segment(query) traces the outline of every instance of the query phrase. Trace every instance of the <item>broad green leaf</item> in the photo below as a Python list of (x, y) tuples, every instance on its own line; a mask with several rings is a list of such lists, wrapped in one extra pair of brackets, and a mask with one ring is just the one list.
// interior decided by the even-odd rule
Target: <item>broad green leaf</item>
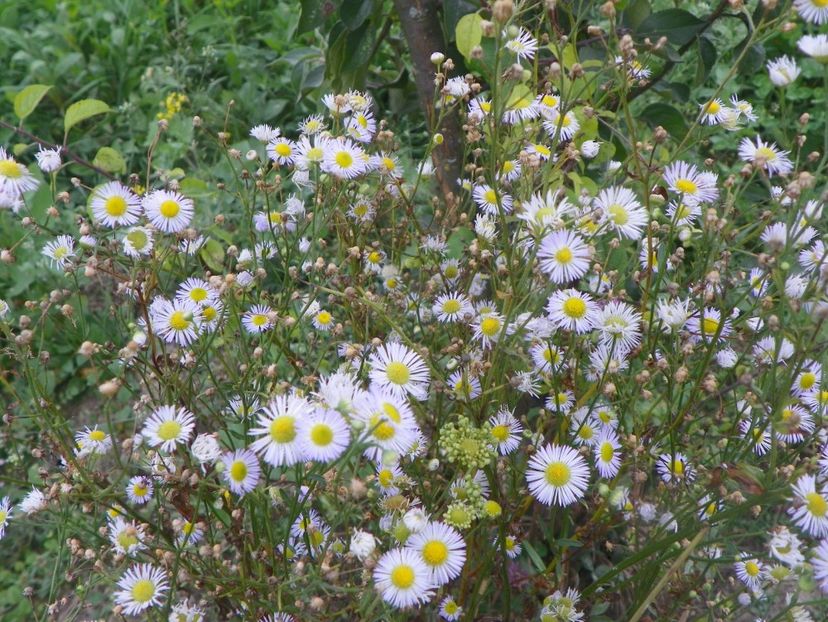
[(21, 121), (30, 115), (36, 108), (51, 86), (38, 84), (33, 84), (26, 87), (17, 94), (14, 99), (14, 110), (15, 114)]
[(445, 31), (447, 33), (455, 33), (457, 24), (461, 18), (463, 16), (473, 12), (479, 8), (479, 3), (475, 3), (468, 0), (443, 0), (443, 16)]
[(483, 34), (482, 21), (482, 17), (476, 13), (463, 16), (458, 22), (455, 31), (457, 49), (466, 58), (470, 58), (472, 49), (481, 43)]
[(322, 25), (327, 15), (324, 10), (326, 3), (316, 0), (301, 0), (301, 13), (297, 28), (297, 34), (301, 34), (305, 32), (309, 32)]
[(217, 241), (209, 238), (201, 248), (199, 252), (200, 257), (210, 269), (217, 273), (222, 272), (223, 270), (223, 262), (225, 255), (222, 245)]
[(636, 34), (641, 39), (648, 37), (655, 43), (657, 39), (663, 36), (667, 37), (668, 43), (680, 47), (692, 41), (704, 26), (705, 22), (699, 19), (687, 11), (680, 9), (667, 9), (649, 15), (639, 24)]
[(126, 162), (120, 153), (112, 147), (101, 147), (98, 151), (92, 163), (99, 168), (111, 173), (124, 173), (126, 170)]
[(651, 9), (649, 0), (631, 0), (622, 8), (617, 5), (617, 10), (623, 10), (621, 20), (624, 25), (634, 30), (638, 28), (641, 23), (651, 14)]
[(184, 195), (191, 198), (199, 198), (209, 196), (211, 191), (207, 183), (199, 179), (191, 177), (186, 177), (180, 181), (179, 188)]
[(68, 108), (64, 117), (64, 130), (68, 133), (70, 129), (79, 123), (91, 117), (109, 112), (110, 108), (105, 102), (94, 99), (85, 99), (74, 103)]
[(718, 57), (717, 51), (715, 46), (706, 36), (701, 36), (698, 40), (700, 59), (699, 70), (697, 80), (699, 84), (703, 83), (709, 75)]
[(675, 138), (683, 137), (687, 130), (687, 125), (683, 114), (674, 107), (664, 103), (653, 103), (645, 108), (641, 113), (640, 118), (645, 120), (648, 124), (654, 127), (660, 125), (666, 130)]
[(371, 14), (374, 8), (374, 4), (373, 0), (343, 0), (339, 13), (340, 18), (345, 25), (350, 30), (355, 30), (361, 26)]

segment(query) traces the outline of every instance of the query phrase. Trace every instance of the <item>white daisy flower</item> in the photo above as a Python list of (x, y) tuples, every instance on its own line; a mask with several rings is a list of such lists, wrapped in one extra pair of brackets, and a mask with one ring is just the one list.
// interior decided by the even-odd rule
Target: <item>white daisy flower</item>
[(473, 307), (469, 298), (463, 294), (455, 291), (452, 291), (439, 295), (431, 308), (440, 323), (452, 323), (462, 321), (468, 316), (472, 315), (474, 311)]
[(67, 235), (59, 235), (56, 239), (49, 242), (43, 247), (42, 252), (46, 257), (50, 259), (54, 268), (64, 268), (71, 264), (71, 258), (75, 257), (74, 245), (74, 241), (72, 237)]
[(722, 122), (724, 118), (725, 109), (721, 99), (716, 98), (705, 103), (699, 105), (700, 109), (700, 122), (707, 125), (716, 125)]
[(18, 505), (18, 507), (25, 515), (32, 515), (45, 509), (48, 504), (48, 500), (42, 491), (34, 487), (24, 498)]
[(175, 343), (183, 347), (189, 346), (198, 338), (198, 324), (200, 320), (201, 310), (196, 304), (188, 300), (179, 300), (171, 301), (161, 298), (156, 298), (150, 308), (150, 319), (152, 327), (163, 340), (168, 343)]
[(117, 181), (111, 181), (94, 189), (90, 203), (92, 214), (95, 220), (107, 227), (112, 228), (119, 226), (134, 225), (138, 220), (142, 212), (140, 198), (128, 188)]
[(794, 0), (793, 6), (796, 11), (805, 21), (817, 24), (821, 24), (828, 23), (828, 2), (825, 0)]
[(141, 550), (145, 550), (147, 546), (144, 541), (146, 537), (144, 526), (134, 521), (126, 521), (122, 516), (117, 516), (108, 522), (108, 537), (115, 551), (120, 554), (125, 555), (131, 555)]
[(399, 609), (403, 609), (427, 602), (432, 598), (435, 586), (431, 578), (432, 572), (417, 552), (411, 549), (398, 549), (390, 550), (381, 556), (376, 565), (373, 572), (373, 577), (376, 587), (380, 592), (384, 601)]
[[(691, 207), (684, 209), (689, 209), (700, 204), (711, 203), (717, 200), (719, 196), (716, 176), (699, 170), (695, 165), (682, 161), (678, 161), (666, 166), (663, 177), (670, 191), (679, 195), (679, 207), (683, 203)], [(675, 213), (681, 209), (675, 207), (670, 219), (675, 218), (676, 224), (687, 224), (692, 213)]]
[(273, 328), (273, 324), (269, 317), (272, 312), (271, 308), (265, 305), (255, 305), (245, 312), (242, 318), (242, 323), (249, 334), (256, 334), (265, 332)]
[(367, 166), (367, 157), (363, 151), (351, 141), (346, 139), (332, 140), (326, 143), (322, 169), (340, 179), (352, 179), (366, 172)]
[(259, 141), (265, 143), (273, 142), (280, 134), (280, 129), (271, 127), (270, 125), (264, 124), (260, 124), (251, 128), (249, 135)]
[(788, 404), (782, 408), (779, 418), (773, 421), (773, 431), (775, 436), (780, 440), (789, 444), (795, 444), (801, 442), (814, 431), (815, 427), (814, 419), (811, 413), (800, 406), (795, 404)]
[(349, 117), (344, 125), (345, 133), (351, 138), (360, 142), (367, 143), (371, 142), (378, 126), (373, 115), (369, 112), (355, 112)]
[(480, 341), (481, 345), (484, 350), (491, 348), (500, 339), (505, 327), (505, 321), (502, 315), (496, 312), (489, 312), (480, 314), (477, 321), (472, 324), (473, 333), (473, 337), (476, 341)]
[(441, 522), (430, 522), (420, 531), (411, 536), (405, 543), (405, 548), (416, 552), (431, 572), (431, 580), (435, 586), (441, 586), (459, 576), (462, 571), (466, 557), (465, 542), (457, 530)]
[(517, 36), (506, 41), (505, 47), (517, 56), (518, 59), (532, 60), (537, 50), (538, 44), (537, 40), (525, 29), (521, 28)]
[(656, 469), (659, 475), (665, 483), (674, 483), (678, 481), (692, 482), (695, 478), (695, 470), (687, 461), (686, 457), (681, 452), (676, 452), (675, 455), (667, 454), (663, 454), (658, 457), (656, 464)]
[(441, 602), (439, 612), (440, 616), (447, 622), (454, 622), (460, 619), (463, 614), (463, 609), (456, 602), (452, 596), (446, 596)]
[(221, 461), (224, 467), (223, 477), (232, 492), (241, 497), (255, 489), (260, 479), (261, 469), (256, 454), (247, 449), (238, 449), (233, 452), (227, 452), (221, 456)]
[(740, 143), (738, 151), (739, 157), (743, 160), (765, 170), (769, 176), (776, 175), (784, 176), (793, 171), (793, 164), (789, 157), (789, 152), (779, 149), (775, 143), (765, 143), (760, 136), (756, 136), (755, 143), (745, 136)]
[(513, 205), (513, 201), (511, 196), (499, 192), (487, 184), (484, 184), (475, 186), (472, 195), (475, 202), (484, 213), (494, 216), (498, 215), (501, 210), (506, 214), (511, 213)]
[(570, 141), (581, 127), (575, 115), (571, 110), (561, 115), (560, 110), (556, 108), (551, 112), (544, 115), (547, 119), (543, 123), (544, 128), (551, 139), (557, 139), (561, 142)]
[(102, 430), (99, 430), (96, 426), (91, 429), (87, 427), (82, 431), (75, 433), (76, 452), (79, 457), (93, 454), (102, 455), (108, 452), (112, 446), (112, 441), (111, 436)]
[(504, 456), (510, 454), (516, 450), (520, 443), (523, 430), (522, 424), (516, 419), (511, 411), (504, 407), (489, 419), (490, 433), (493, 443), (500, 454)]
[(4, 148), (0, 147), (0, 192), (7, 192), (13, 196), (19, 196), (26, 192), (34, 190), (38, 187), (40, 182), (32, 175), (26, 166), (17, 162)]
[(128, 482), (126, 488), (126, 493), (130, 502), (136, 505), (143, 505), (147, 503), (152, 499), (154, 487), (151, 479), (144, 476), (134, 476)]
[(53, 173), (59, 170), (62, 164), (61, 157), (61, 148), (59, 147), (52, 149), (46, 149), (41, 145), (39, 149), (35, 155), (39, 169), (48, 174)]
[(297, 156), (297, 146), (293, 141), (283, 136), (280, 136), (269, 142), (266, 148), (267, 155), (272, 161), (284, 166), (289, 166), (293, 164)]
[(793, 83), (798, 77), (801, 71), (794, 59), (786, 55), (772, 60), (767, 63), (767, 68), (771, 82), (778, 87), (786, 87)]
[(641, 326), (642, 316), (629, 304), (619, 301), (611, 301), (596, 313), (594, 324), (601, 334), (602, 342), (608, 345), (620, 346), (623, 350), (628, 351), (637, 346), (641, 339)]
[(589, 480), (589, 470), (586, 461), (576, 450), (570, 447), (557, 445), (546, 445), (533, 455), (527, 466), (526, 478), (531, 493), (537, 500), (546, 505), (566, 506), (584, 497)]
[(152, 230), (148, 228), (139, 226), (130, 228), (122, 240), (124, 254), (137, 259), (142, 255), (149, 255), (152, 251), (154, 243)]
[(540, 115), (541, 111), (533, 99), (528, 96), (524, 96), (508, 102), (502, 117), (503, 123), (510, 125), (532, 120), (536, 118)]
[(147, 440), (150, 447), (159, 447), (163, 452), (173, 452), (178, 444), (186, 444), (191, 438), (195, 425), (195, 416), (186, 409), (168, 405), (158, 407), (146, 422), (143, 429), (142, 434)]
[(467, 369), (463, 368), (454, 371), (449, 377), (447, 383), (448, 387), (452, 389), (453, 394), (456, 399), (468, 401), (476, 399), (481, 394), (482, 390), (481, 382), (477, 376), (471, 375)]
[(302, 458), (301, 441), (298, 434), (298, 423), (313, 410), (311, 404), (304, 398), (292, 394), (276, 396), (263, 410), (257, 417), (257, 427), (250, 430), (249, 435), (261, 437), (249, 447), (263, 458), (265, 462), (273, 466), (290, 466), (299, 462)]
[(601, 430), (593, 447), (593, 453), (596, 467), (601, 477), (607, 479), (611, 479), (615, 477), (620, 469), (621, 465), (621, 446), (616, 432), (612, 428), (606, 427)]
[(828, 64), (828, 35), (824, 34), (816, 35), (805, 35), (801, 37), (797, 43), (798, 48), (804, 53), (813, 58), (817, 61), (823, 64)]
[(314, 314), (312, 321), (313, 326), (318, 330), (325, 332), (331, 330), (335, 323), (334, 318), (330, 312), (321, 308), (317, 313)]
[(416, 399), (423, 400), (427, 398), (430, 379), (430, 372), (425, 362), (420, 355), (404, 345), (397, 342), (390, 342), (381, 346), (369, 356), (368, 362), (371, 367), (369, 376), (372, 383), (400, 397), (409, 394)]
[(574, 289), (557, 290), (549, 297), (546, 307), (547, 315), (557, 328), (578, 333), (586, 333), (593, 329), (595, 315), (598, 311), (597, 304), (590, 295)]
[(643, 229), (647, 222), (646, 212), (632, 191), (620, 186), (614, 186), (601, 191), (592, 204), (602, 212), (602, 222), (623, 238), (637, 240), (641, 238)]
[(4, 537), (6, 528), (8, 521), (11, 516), (11, 502), (10, 497), (6, 496), (0, 501), (0, 540)]
[(187, 300), (198, 305), (203, 306), (212, 302), (217, 298), (218, 294), (207, 282), (202, 279), (193, 277), (189, 278), (180, 285), (176, 292), (176, 299), (181, 300)]
[(751, 590), (757, 590), (767, 575), (762, 562), (755, 558), (751, 557), (749, 553), (745, 553), (740, 556), (742, 558), (734, 564), (734, 570), (738, 578)]
[(568, 283), (583, 276), (588, 271), (591, 254), (589, 247), (579, 235), (565, 230), (554, 232), (544, 237), (541, 243), (537, 254), (540, 267), (550, 278), (556, 284)]
[(753, 448), (754, 453), (759, 456), (765, 455), (771, 449), (771, 436), (768, 425), (758, 422), (754, 423), (749, 419), (744, 419), (740, 421), (739, 427), (742, 437), (748, 439)]
[(404, 395), (397, 395), (383, 390), (379, 387), (373, 387), (371, 391), (359, 394), (354, 401), (355, 418), (364, 424), (362, 439), (372, 445), (364, 450), (367, 457), (380, 460), (384, 451), (392, 451), (400, 455), (408, 453), (416, 440), (418, 427), (410, 406), (406, 403)]
[(573, 213), (574, 207), (561, 192), (557, 191), (549, 191), (544, 195), (537, 193), (533, 193), (528, 202), (523, 202), (518, 218), (525, 221), (535, 235), (542, 235), (548, 231), (560, 225), (562, 216)]
[(722, 341), (729, 336), (731, 331), (730, 320), (726, 318), (723, 323), (721, 313), (718, 309), (707, 307), (700, 312), (697, 312), (690, 317), (685, 326), (695, 342), (710, 342), (715, 339)]
[(121, 607), (124, 614), (130, 616), (139, 615), (151, 607), (157, 607), (161, 605), (169, 586), (167, 574), (163, 569), (147, 564), (141, 564), (130, 567), (116, 585), (121, 589), (114, 594), (116, 604)]
[(335, 410), (317, 408), (313, 413), (300, 420), (298, 426), (298, 433), (302, 453), (305, 459), (325, 463), (333, 462), (343, 454), (350, 444), (350, 428), (344, 418)]
[(192, 200), (178, 193), (164, 190), (156, 190), (146, 195), (142, 201), (142, 206), (147, 219), (155, 228), (167, 233), (177, 233), (184, 230), (191, 222), (194, 212), (194, 205)]

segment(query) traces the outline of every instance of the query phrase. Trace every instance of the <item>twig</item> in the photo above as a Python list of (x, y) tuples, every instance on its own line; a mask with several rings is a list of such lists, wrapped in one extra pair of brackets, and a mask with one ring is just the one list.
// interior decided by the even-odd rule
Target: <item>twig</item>
[(51, 143), (40, 138), (21, 128), (0, 120), (0, 126), (8, 129), (44, 147), (51, 149), (57, 149), (70, 160), (78, 164), (96, 172), (110, 179), (116, 179), (113, 175), (82, 158), (64, 146)]

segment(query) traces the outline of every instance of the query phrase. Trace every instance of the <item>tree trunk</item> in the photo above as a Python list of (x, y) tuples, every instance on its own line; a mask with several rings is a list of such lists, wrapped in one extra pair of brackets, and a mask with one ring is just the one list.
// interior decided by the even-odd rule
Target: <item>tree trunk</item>
[(435, 67), (431, 62), (430, 57), (433, 52), (445, 52), (447, 46), (443, 38), (438, 8), (438, 0), (393, 0), (411, 54), (414, 71), (414, 77), (419, 102), (426, 118), (430, 130), (440, 131), (444, 138), (443, 144), (433, 150), (436, 177), (449, 211), (453, 211), (458, 178), (461, 176), (463, 152), (460, 123), (456, 112), (446, 115), (439, 128), (435, 128), (436, 116), (433, 108)]

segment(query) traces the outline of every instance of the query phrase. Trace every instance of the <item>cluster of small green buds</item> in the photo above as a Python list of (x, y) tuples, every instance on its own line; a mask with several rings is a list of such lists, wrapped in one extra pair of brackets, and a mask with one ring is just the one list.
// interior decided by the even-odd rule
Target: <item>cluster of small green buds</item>
[(456, 422), (449, 423), (444, 426), (439, 442), (440, 451), (448, 461), (465, 471), (473, 473), (489, 464), (497, 455), (491, 441), (491, 434), (488, 424), (481, 428), (477, 428), (465, 417), (459, 417)]

